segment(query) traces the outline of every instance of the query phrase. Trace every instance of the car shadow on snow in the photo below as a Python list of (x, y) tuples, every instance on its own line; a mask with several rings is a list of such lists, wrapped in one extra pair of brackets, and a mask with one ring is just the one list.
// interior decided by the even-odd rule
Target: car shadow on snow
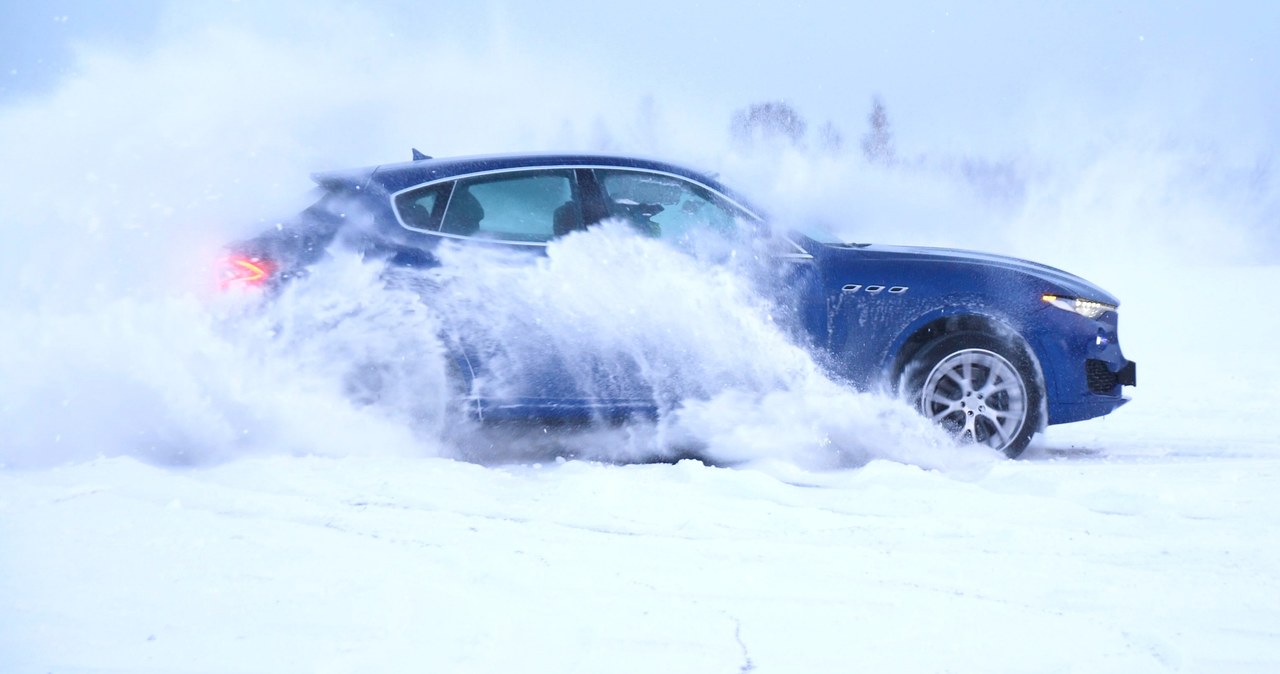
[(1106, 455), (1106, 451), (1100, 448), (1054, 443), (1046, 443), (1042, 441), (1034, 441), (1021, 456), (1019, 460), (1028, 461), (1038, 461), (1072, 459), (1095, 459)]

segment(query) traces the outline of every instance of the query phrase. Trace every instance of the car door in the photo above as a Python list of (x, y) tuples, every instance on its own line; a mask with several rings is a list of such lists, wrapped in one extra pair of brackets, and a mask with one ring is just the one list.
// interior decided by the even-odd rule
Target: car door
[(706, 257), (715, 258), (718, 248), (746, 250), (760, 264), (753, 271), (761, 276), (758, 288), (773, 300), (779, 325), (790, 331), (797, 342), (815, 347), (825, 344), (827, 339), (827, 309), (818, 268), (812, 256), (784, 232), (773, 232), (758, 215), (712, 188), (682, 177), (662, 173), (628, 169), (597, 169), (588, 185), (596, 184), (606, 216), (624, 220), (640, 231)]
[[(550, 208), (556, 200), (540, 196), (546, 189), (507, 189), (488, 176), (458, 181), (441, 216), (439, 231), (445, 236), (484, 238), (486, 230), (504, 241), (547, 241), (612, 218), (627, 222), (639, 232), (681, 248), (715, 253), (743, 240), (758, 227), (760, 221), (705, 186), (669, 174), (626, 168), (585, 167), (575, 170), (576, 198)], [(570, 420), (618, 420), (653, 414), (676, 403), (699, 381), (683, 386), (655, 379), (655, 364), (671, 360), (668, 343), (617, 335), (571, 337), (580, 326), (555, 326), (557, 311), (549, 310), (544, 323), (529, 322), (516, 341), (499, 344), (469, 341), (468, 351), (479, 364), (473, 390), (483, 416), (491, 418), (534, 416)], [(566, 278), (558, 291), (569, 293), (588, 279)], [(536, 231), (527, 224), (529, 211), (540, 212)], [(495, 199), (498, 187), (504, 188), (503, 196)], [(496, 212), (509, 214), (493, 221)]]
[[(451, 350), (459, 355), (459, 375), (476, 411), (486, 418), (581, 417), (593, 398), (605, 398), (581, 380), (578, 355), (565, 345), (563, 327), (544, 317), (547, 299), (515, 281), (505, 284), (499, 279), (520, 277), (511, 267), (537, 263), (551, 239), (584, 228), (579, 169), (573, 166), (492, 170), (403, 190), (392, 197), (400, 224), (431, 239), (433, 243), (422, 248), (435, 259), (435, 245), (450, 240), (463, 245), (461, 256), (431, 291), (441, 293), (433, 307), (441, 313)], [(494, 258), (490, 254), (495, 248), (529, 254)], [(492, 276), (488, 279), (466, 278), (467, 274)]]
[(707, 187), (677, 176), (658, 172), (633, 169), (595, 169), (592, 174), (598, 188), (604, 217), (616, 218), (626, 222), (644, 234), (687, 248), (695, 245), (701, 240), (715, 237), (726, 240), (738, 240), (753, 233), (749, 231), (758, 224), (758, 219)]

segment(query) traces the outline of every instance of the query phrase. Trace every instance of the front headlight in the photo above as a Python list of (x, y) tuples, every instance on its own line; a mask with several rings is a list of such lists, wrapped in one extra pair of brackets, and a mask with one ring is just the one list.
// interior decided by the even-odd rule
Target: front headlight
[(1043, 301), (1055, 307), (1074, 312), (1090, 319), (1096, 319), (1108, 311), (1115, 311), (1117, 307), (1109, 304), (1085, 299), (1064, 297), (1046, 294), (1041, 297)]

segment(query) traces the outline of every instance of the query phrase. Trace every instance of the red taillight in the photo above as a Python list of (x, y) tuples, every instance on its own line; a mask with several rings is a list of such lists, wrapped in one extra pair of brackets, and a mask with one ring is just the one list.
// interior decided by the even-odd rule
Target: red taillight
[(220, 285), (224, 288), (235, 286), (257, 286), (261, 285), (270, 278), (275, 269), (274, 264), (264, 258), (243, 256), (231, 256), (224, 261)]

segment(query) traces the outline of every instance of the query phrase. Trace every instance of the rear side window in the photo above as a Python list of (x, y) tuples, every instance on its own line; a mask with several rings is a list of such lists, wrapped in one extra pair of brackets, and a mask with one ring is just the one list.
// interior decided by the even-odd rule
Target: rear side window
[(438, 229), (440, 220), (448, 194), (450, 183), (432, 185), (402, 193), (396, 196), (395, 205), (398, 213), (404, 224), (411, 229), (427, 231), (434, 231)]
[(504, 173), (466, 178), (456, 181), (443, 213), (439, 229), (441, 233), (501, 240), (528, 242), (545, 242), (560, 232), (580, 225), (581, 216), (574, 200), (576, 174), (571, 170), (537, 170)]

